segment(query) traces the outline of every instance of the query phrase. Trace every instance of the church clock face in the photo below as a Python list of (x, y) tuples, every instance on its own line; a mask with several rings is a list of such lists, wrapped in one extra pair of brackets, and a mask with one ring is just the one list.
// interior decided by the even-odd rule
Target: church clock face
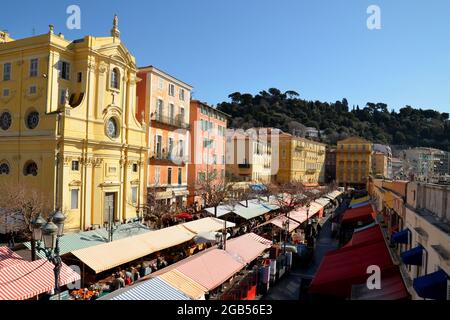
[(110, 118), (107, 123), (107, 129), (106, 127), (107, 135), (111, 138), (116, 138), (118, 135), (118, 126), (116, 121), (114, 118)]

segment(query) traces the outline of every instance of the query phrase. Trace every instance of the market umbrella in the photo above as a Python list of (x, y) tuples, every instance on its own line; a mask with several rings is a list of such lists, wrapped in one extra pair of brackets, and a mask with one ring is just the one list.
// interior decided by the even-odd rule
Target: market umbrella
[(190, 214), (186, 212), (182, 212), (184, 213), (180, 213), (176, 215), (176, 218), (180, 219), (191, 220), (193, 219), (193, 216)]

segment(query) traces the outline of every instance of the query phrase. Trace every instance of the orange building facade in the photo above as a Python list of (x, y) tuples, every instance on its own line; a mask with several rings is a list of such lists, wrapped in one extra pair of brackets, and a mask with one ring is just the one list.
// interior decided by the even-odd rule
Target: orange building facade
[(149, 149), (148, 161), (145, 170), (146, 183), (148, 192), (156, 193), (156, 198), (160, 201), (174, 205), (178, 208), (183, 208), (187, 205), (188, 195), (187, 183), (188, 178), (187, 165), (189, 158), (189, 127), (191, 86), (152, 66), (139, 69), (138, 76), (140, 80), (137, 85), (138, 106), (137, 111), (137, 117), (149, 124), (146, 137)]
[(225, 139), (228, 115), (197, 100), (193, 100), (190, 104), (190, 119), (189, 123), (190, 129), (190, 162), (188, 165), (188, 188), (189, 192), (188, 203), (190, 205), (196, 202), (199, 206), (203, 204), (203, 199), (198, 193), (198, 188), (200, 181), (208, 181), (208, 183), (221, 183), (225, 178)]

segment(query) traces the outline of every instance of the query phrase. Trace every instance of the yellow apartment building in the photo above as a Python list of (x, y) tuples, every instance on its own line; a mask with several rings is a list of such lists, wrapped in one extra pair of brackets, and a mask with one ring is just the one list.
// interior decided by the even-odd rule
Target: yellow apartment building
[(55, 34), (52, 25), (46, 34), (15, 40), (4, 33), (0, 35), (0, 186), (7, 189), (9, 185), (17, 184), (27, 189), (37, 189), (47, 194), (55, 209), (60, 208), (67, 214), (66, 229), (75, 231), (103, 225), (111, 219), (122, 222), (135, 217), (143, 198), (144, 166), (146, 158), (145, 124), (136, 119), (136, 68), (135, 59), (121, 41), (117, 17), (114, 18), (110, 37), (87, 36), (73, 41), (67, 39), (61, 34)]
[(385, 154), (381, 152), (375, 152), (373, 153), (372, 162), (373, 165), (372, 174), (376, 176), (388, 178), (388, 156)]
[(357, 137), (351, 137), (337, 142), (336, 168), (337, 180), (341, 186), (365, 186), (372, 169), (372, 143), (364, 139)]
[(314, 185), (323, 184), (325, 180), (325, 157), (326, 145), (318, 142), (299, 137), (294, 136), (288, 133), (280, 132), (279, 139), (279, 152), (273, 155), (279, 159), (277, 159), (279, 168), (278, 172), (275, 176), (275, 180), (279, 183), (284, 183), (293, 181), (297, 181), (309, 185)]

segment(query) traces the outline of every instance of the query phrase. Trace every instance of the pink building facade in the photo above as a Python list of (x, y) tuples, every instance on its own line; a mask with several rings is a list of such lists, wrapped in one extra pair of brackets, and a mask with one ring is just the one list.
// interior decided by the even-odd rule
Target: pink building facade
[(228, 115), (204, 103), (193, 99), (190, 103), (190, 162), (188, 165), (188, 188), (189, 192), (188, 201), (188, 206), (196, 203), (198, 207), (204, 204), (203, 198), (198, 190), (202, 180), (214, 183), (220, 183), (224, 181), (225, 177), (225, 150), (227, 121)]

